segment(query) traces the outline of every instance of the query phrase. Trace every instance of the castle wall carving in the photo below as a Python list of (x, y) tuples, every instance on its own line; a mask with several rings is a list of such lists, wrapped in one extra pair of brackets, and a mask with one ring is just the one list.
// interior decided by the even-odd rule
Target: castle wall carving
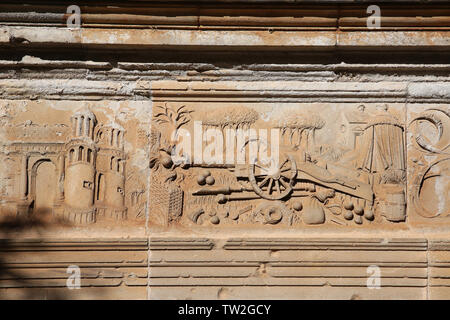
[[(130, 119), (128, 115), (122, 117), (108, 110), (108, 105), (98, 107), (78, 106), (73, 112), (69, 103), (60, 103), (55, 110), (49, 101), (43, 101), (38, 104), (22, 102), (23, 110), (10, 113), (16, 103), (4, 101), (2, 105), (2, 161), (7, 164), (2, 172), (2, 214), (26, 216), (36, 214), (49, 215), (54, 218), (78, 224), (90, 224), (102, 219), (126, 220), (129, 213), (131, 219), (139, 219), (143, 209), (142, 204), (145, 192), (143, 176), (135, 173), (147, 171), (137, 160), (145, 153), (145, 149), (137, 150), (127, 139), (127, 134), (133, 139), (137, 139), (137, 128), (146, 126), (135, 119)], [(98, 117), (90, 109), (103, 109)], [(119, 122), (132, 128), (129, 133)], [(48, 113), (55, 113), (48, 122)], [(21, 118), (26, 118), (26, 122), (21, 122)]]

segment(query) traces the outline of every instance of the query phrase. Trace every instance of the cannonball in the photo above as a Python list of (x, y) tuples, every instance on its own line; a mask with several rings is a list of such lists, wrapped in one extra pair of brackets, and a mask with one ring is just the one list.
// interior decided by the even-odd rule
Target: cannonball
[(203, 176), (204, 174), (205, 178), (209, 176), (211, 176), (211, 172), (208, 170), (204, 170), (202, 173)]
[(227, 202), (227, 197), (223, 194), (218, 194), (216, 197), (217, 202), (221, 204), (223, 204)]
[(354, 220), (356, 224), (362, 224), (362, 220), (361, 216), (357, 215)]
[(169, 168), (173, 165), (173, 162), (170, 156), (168, 155), (163, 155), (161, 159), (161, 163), (164, 167), (168, 169)]
[(355, 214), (359, 215), (359, 216), (363, 215), (364, 211), (364, 208), (362, 206), (358, 205), (356, 205), (354, 209)]
[(198, 177), (197, 175), (197, 183), (200, 185), (204, 185), (206, 183), (206, 179), (203, 175), (199, 175)]
[(212, 185), (216, 182), (215, 181), (214, 177), (210, 176), (207, 176), (206, 178), (206, 182), (208, 185)]
[(303, 208), (303, 206), (301, 202), (295, 202), (293, 205), (293, 209), (297, 211), (301, 211)]
[(353, 210), (354, 207), (352, 202), (350, 201), (345, 201), (344, 204), (344, 208), (347, 210)]
[(364, 214), (364, 217), (368, 220), (370, 221), (374, 220), (374, 214), (372, 210), (366, 210)]
[(352, 220), (354, 215), (353, 216), (353, 212), (348, 210), (347, 210), (344, 215), (344, 218), (347, 220)]
[(220, 221), (219, 217), (215, 215), (216, 216), (212, 216), (210, 219), (210, 222), (213, 224), (219, 224), (220, 222)]

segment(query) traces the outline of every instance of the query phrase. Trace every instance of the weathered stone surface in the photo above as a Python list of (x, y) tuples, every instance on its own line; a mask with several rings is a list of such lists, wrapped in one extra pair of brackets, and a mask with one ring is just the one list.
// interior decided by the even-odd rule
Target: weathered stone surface
[[(372, 239), (374, 240), (332, 238), (319, 240), (289, 239), (284, 238), (271, 240), (251, 239), (246, 240), (230, 239), (223, 246), (214, 248), (211, 253), (193, 250), (189, 252), (179, 250), (167, 252), (153, 251), (152, 255), (155, 260), (151, 261), (150, 292), (152, 298), (205, 298), (213, 296), (219, 299), (249, 299), (252, 290), (257, 290), (259, 298), (284, 299), (301, 299), (308, 298), (306, 292), (311, 293), (314, 297), (348, 299), (355, 295), (363, 299), (379, 298), (388, 299), (421, 299), (426, 297), (427, 275), (427, 243), (419, 239)], [(379, 290), (370, 290), (366, 289), (367, 267), (376, 263), (381, 269), (383, 287)], [(165, 260), (157, 261), (158, 257)]]
[[(437, 1), (405, 6), (381, 2), (381, 26), (378, 30), (367, 29), (367, 1), (241, 1), (157, 4), (147, 0), (125, 5), (111, 1), (81, 6), (81, 27), (67, 28), (68, 9), (60, 4), (19, 4), (10, 0), (0, 6), (0, 299), (450, 299), (450, 175), (450, 58), (450, 7)], [(79, 269), (80, 289), (70, 288), (70, 284)], [(240, 140), (232, 135), (247, 131), (248, 135)]]
[[(148, 248), (146, 239), (112, 240), (99, 239), (83, 240), (17, 240), (2, 240), (0, 244), (0, 251), (2, 270), (0, 277), (0, 299), (90, 299), (94, 298), (125, 299), (145, 299), (147, 280), (147, 252)], [(78, 266), (81, 270), (81, 289), (75, 290), (68, 290), (67, 285), (68, 274), (67, 270), (68, 266)]]
[(2, 100), (1, 105), (2, 168), (1, 173), (2, 204), (1, 209), (2, 215), (50, 215), (60, 220), (87, 224), (105, 219), (126, 220), (129, 215), (132, 221), (138, 219), (145, 220), (145, 202), (148, 196), (146, 176), (146, 154), (148, 118), (148, 103), (103, 101), (94, 103), (79, 103), (74, 110), (72, 101), (58, 101), (40, 100), (36, 101), (12, 100)]
[[(252, 225), (297, 226), (321, 224), (349, 226), (363, 223), (370, 227), (389, 227), (389, 222), (402, 222), (406, 220), (406, 151), (404, 147), (405, 108), (404, 104), (378, 104), (310, 103), (306, 104), (285, 102), (306, 94), (309, 99), (322, 100), (321, 90), (350, 98), (365, 96), (362, 86), (347, 84), (345, 95), (336, 85), (317, 83), (314, 90), (300, 84), (282, 85), (271, 83), (248, 84), (241, 83), (231, 91), (231, 84), (214, 83), (211, 88), (206, 84), (187, 83), (185, 91), (178, 85), (159, 95), (158, 100), (168, 99), (162, 104), (154, 102), (154, 122), (151, 129), (158, 138), (156, 150), (165, 150), (170, 155), (171, 130), (180, 129), (186, 130), (185, 140), (190, 140), (183, 149), (188, 159), (188, 164), (164, 166), (166, 155), (159, 151), (151, 153), (153, 168), (150, 187), (156, 195), (159, 187), (174, 191), (184, 202), (183, 210), (176, 213), (170, 213), (169, 200), (166, 214), (162, 212), (164, 204), (150, 206), (150, 220), (177, 220), (188, 225)], [(249, 162), (252, 156), (259, 157), (266, 156), (272, 163)], [(173, 111), (181, 124), (165, 122)], [(166, 180), (171, 174), (182, 177), (181, 182)], [(240, 141), (239, 130), (248, 130)], [(198, 138), (199, 134), (202, 146), (196, 149)], [(212, 138), (201, 137), (211, 131)], [(225, 94), (229, 103), (221, 102)], [(240, 102), (233, 102), (234, 96), (239, 97)], [(388, 197), (399, 197), (399, 203)], [(216, 140), (219, 144), (207, 143)], [(198, 96), (194, 104), (191, 99)], [(194, 128), (196, 120), (199, 127)]]

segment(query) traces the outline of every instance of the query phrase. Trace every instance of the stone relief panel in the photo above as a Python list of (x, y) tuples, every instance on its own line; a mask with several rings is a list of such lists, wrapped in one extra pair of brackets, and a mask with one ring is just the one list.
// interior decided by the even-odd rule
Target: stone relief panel
[(1, 215), (46, 215), (72, 223), (85, 224), (104, 221), (118, 221), (122, 224), (135, 221), (142, 226), (148, 217), (149, 226), (230, 227), (304, 227), (318, 225), (339, 227), (400, 228), (416, 223), (447, 222), (449, 214), (449, 109), (447, 105), (416, 104), (406, 107), (403, 103), (257, 102), (190, 101), (156, 99), (152, 111), (149, 102), (127, 102), (20, 101), (4, 100), (0, 102), (0, 209)]
[(409, 212), (412, 219), (420, 221), (433, 222), (447, 222), (450, 217), (450, 109), (448, 105), (435, 105), (411, 105), (408, 109), (408, 179), (410, 188), (409, 199)]
[(264, 103), (154, 101), (152, 122), (150, 163), (151, 171), (151, 200), (149, 218), (151, 225), (219, 226), (257, 226), (304, 227), (316, 225), (395, 228), (407, 221), (406, 204), (406, 111), (403, 103), (286, 103), (280, 102)]
[(4, 101), (0, 102), (0, 211), (3, 216), (14, 215), (29, 216), (33, 215), (50, 216), (58, 220), (72, 223), (85, 224), (106, 220), (122, 221), (145, 220), (147, 192), (148, 151), (149, 103), (106, 101), (93, 102), (73, 101)]

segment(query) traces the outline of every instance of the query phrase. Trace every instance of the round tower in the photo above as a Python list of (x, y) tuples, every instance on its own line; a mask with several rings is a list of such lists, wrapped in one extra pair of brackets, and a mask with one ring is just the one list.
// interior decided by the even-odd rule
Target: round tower
[(99, 201), (95, 204), (105, 215), (118, 219), (126, 219), (125, 194), (125, 166), (124, 137), (125, 131), (123, 127), (116, 123), (112, 123), (107, 125), (99, 127), (96, 133), (96, 143), (99, 149), (98, 156), (101, 160), (97, 169), (99, 181), (96, 200)]
[(70, 220), (81, 220), (76, 222), (86, 223), (93, 222), (94, 218), (94, 210), (95, 166), (97, 151), (93, 138), (96, 121), (95, 115), (90, 111), (86, 109), (74, 114), (71, 119), (72, 125), (72, 134), (69, 141), (66, 144), (66, 164), (64, 188), (66, 211), (65, 216), (70, 218)]

